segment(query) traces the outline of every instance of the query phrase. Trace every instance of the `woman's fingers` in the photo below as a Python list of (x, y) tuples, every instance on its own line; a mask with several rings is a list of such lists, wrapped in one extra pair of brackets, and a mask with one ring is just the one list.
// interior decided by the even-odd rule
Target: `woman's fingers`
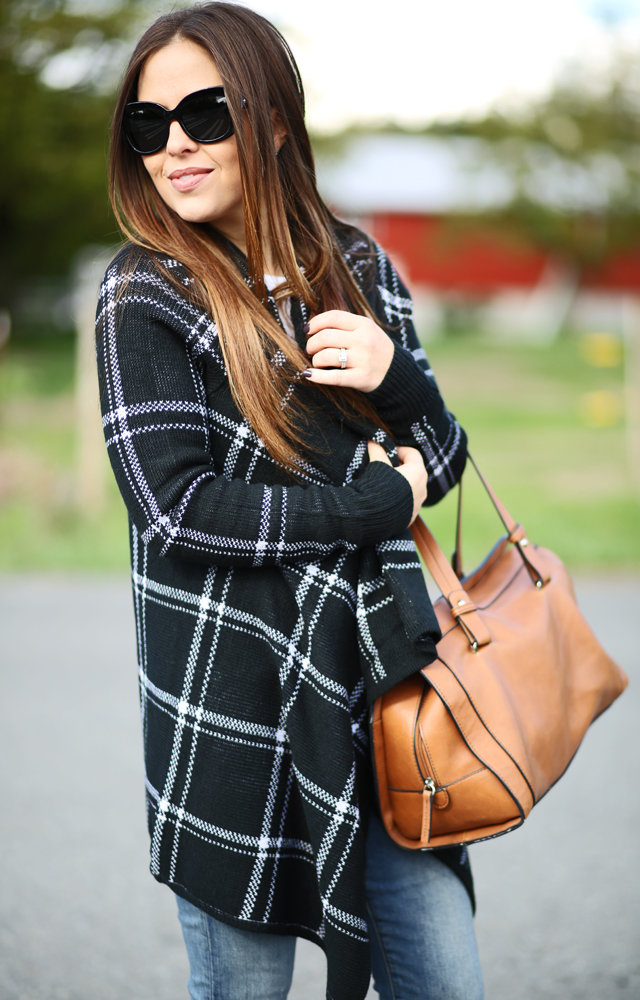
[(360, 379), (350, 370), (314, 368), (303, 371), (304, 376), (310, 379), (313, 383), (338, 387), (354, 388), (362, 391), (366, 391), (363, 385), (359, 384)]
[(384, 449), (379, 443), (369, 440), (368, 443), (368, 453), (370, 462), (378, 461), (391, 465), (391, 462), (387, 454)]
[[(340, 360), (339, 353), (342, 348), (328, 347), (317, 351), (314, 355), (310, 350), (309, 352), (312, 356), (312, 363), (314, 368), (325, 368), (329, 367), (340, 368)], [(345, 347), (347, 354), (347, 360), (346, 367), (355, 368), (359, 367), (357, 363), (356, 351)]]
[(423, 455), (416, 449), (408, 446), (398, 446), (397, 449), (398, 456), (401, 464), (408, 463), (412, 463), (422, 465), (424, 465)]
[[(353, 334), (332, 329), (310, 336), (307, 342), (307, 352), (311, 358), (311, 369), (313, 381), (320, 384), (366, 389), (366, 372), (362, 371), (359, 363), (361, 352), (353, 343)], [(347, 362), (345, 368), (341, 368), (339, 352), (342, 348), (347, 351)]]
[[(304, 373), (306, 377), (319, 384), (354, 388), (364, 392), (371, 392), (379, 386), (387, 373), (394, 355), (394, 344), (390, 337), (370, 318), (338, 310), (332, 310), (314, 317), (307, 325), (307, 351), (311, 361), (311, 367)], [(340, 350), (347, 351), (346, 366), (341, 368)]]
[(397, 471), (407, 479), (412, 490), (413, 498), (413, 509), (410, 524), (416, 519), (426, 498), (428, 478), (421, 453), (416, 449), (408, 447), (398, 447), (398, 455), (401, 463)]
[(331, 310), (319, 314), (313, 317), (308, 324), (309, 329), (308, 336), (310, 337), (322, 331), (332, 328), (334, 332), (339, 331), (343, 332), (348, 331), (355, 331), (361, 322), (363, 317), (341, 310)]
[[(313, 335), (309, 335), (307, 342), (307, 353), (312, 357), (316, 356), (326, 350), (331, 350), (336, 351), (342, 348), (349, 350), (354, 348), (355, 344), (355, 339), (353, 331), (343, 331), (331, 328)], [(330, 364), (334, 364), (338, 363), (335, 359), (335, 353)]]
[[(357, 389), (363, 392), (369, 392), (380, 383), (372, 379), (369, 367), (353, 364), (354, 356), (348, 352), (347, 365), (343, 370), (339, 366), (338, 353), (336, 349), (327, 349), (314, 357), (311, 362), (312, 366), (304, 371), (304, 376), (314, 383), (331, 386)], [(328, 367), (323, 367), (323, 362)]]
[[(398, 456), (401, 462), (396, 471), (406, 479), (411, 487), (413, 498), (413, 507), (410, 524), (416, 519), (426, 498), (427, 490), (427, 474), (421, 453), (416, 449), (409, 447), (398, 447)], [(368, 445), (369, 461), (379, 461), (392, 465), (383, 447), (376, 442), (369, 440)]]

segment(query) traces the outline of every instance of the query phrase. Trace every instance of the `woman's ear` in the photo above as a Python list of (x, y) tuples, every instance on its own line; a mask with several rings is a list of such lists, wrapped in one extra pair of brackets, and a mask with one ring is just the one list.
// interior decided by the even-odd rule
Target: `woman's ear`
[(275, 108), (271, 108), (271, 116), (275, 148), (277, 154), (287, 137), (287, 133), (279, 113)]

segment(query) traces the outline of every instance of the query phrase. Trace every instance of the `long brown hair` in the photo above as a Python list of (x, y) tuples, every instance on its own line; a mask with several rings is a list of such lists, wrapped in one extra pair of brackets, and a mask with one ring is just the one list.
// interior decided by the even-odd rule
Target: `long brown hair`
[[(232, 393), (239, 409), (275, 460), (294, 474), (302, 444), (299, 418), (306, 409), (301, 371), (308, 366), (308, 358), (281, 328), (267, 307), (264, 280), (264, 237), (261, 207), (266, 205), (266, 220), (275, 255), (287, 282), (282, 291), (300, 298), (310, 314), (336, 308), (371, 316), (371, 309), (345, 263), (334, 235), (338, 223), (317, 192), (313, 155), (304, 120), (304, 93), (298, 68), (286, 40), (264, 17), (242, 6), (223, 2), (211, 2), (163, 15), (152, 24), (139, 41), (129, 63), (113, 117), (109, 166), (109, 191), (116, 218), (129, 241), (182, 262), (194, 280), (190, 292), (214, 315)], [(162, 201), (139, 156), (130, 149), (123, 137), (122, 122), (126, 103), (136, 99), (139, 74), (148, 57), (177, 38), (195, 42), (212, 56), (222, 80), (234, 125), (242, 181), (249, 284), (243, 278), (213, 225), (185, 222)], [(379, 422), (365, 396), (354, 390), (325, 390), (343, 411)], [(275, 148), (271, 110), (275, 109), (287, 135), (278, 153)], [(271, 363), (276, 351), (287, 360), (282, 364)], [(293, 380), (302, 391), (290, 392)]]

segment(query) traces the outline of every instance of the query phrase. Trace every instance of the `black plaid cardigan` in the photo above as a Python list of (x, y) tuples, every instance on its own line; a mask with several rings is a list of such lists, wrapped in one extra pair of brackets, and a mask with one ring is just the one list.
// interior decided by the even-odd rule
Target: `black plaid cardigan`
[[(129, 514), (152, 874), (212, 916), (247, 929), (306, 937), (324, 947), (328, 961), (327, 998), (358, 1000), (368, 992), (369, 960), (364, 888), (364, 836), (372, 787), (367, 724), (368, 704), (395, 683), (434, 659), (439, 630), (407, 526), (413, 505), (408, 482), (385, 463), (368, 463), (366, 439), (373, 435), (397, 461), (394, 444), (380, 429), (344, 419), (307, 381), (293, 390), (306, 392), (327, 448), (308, 452), (298, 486), (272, 459), (233, 403), (212, 317), (189, 300), (187, 274), (179, 263), (128, 247), (109, 265), (102, 283), (97, 316), (97, 349), (104, 431), (111, 463)], [(369, 398), (399, 444), (420, 448), (429, 474), (428, 505), (437, 502), (462, 476), (466, 452), (465, 434), (445, 407), (413, 328), (411, 299), (383, 251), (357, 231), (347, 227), (336, 234), (346, 261), (380, 321), (391, 329), (396, 345), (389, 373)], [(472, 891), (466, 852), (454, 849), (440, 853)], [(304, 346), (305, 309), (295, 300), (292, 309), (297, 340)], [(229, 244), (229, 250), (247, 280), (246, 258)], [(169, 272), (184, 285), (184, 293), (166, 278)]]

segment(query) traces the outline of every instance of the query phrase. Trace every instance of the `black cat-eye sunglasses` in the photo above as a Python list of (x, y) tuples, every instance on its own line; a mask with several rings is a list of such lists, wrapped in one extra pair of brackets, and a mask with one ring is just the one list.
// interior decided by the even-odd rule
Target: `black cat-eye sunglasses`
[[(126, 105), (123, 122), (124, 134), (129, 145), (137, 154), (150, 155), (158, 152), (166, 146), (172, 121), (178, 121), (185, 134), (198, 143), (215, 143), (230, 137), (234, 130), (223, 87), (217, 86), (189, 94), (171, 111), (161, 105), (149, 102), (131, 102)], [(246, 100), (242, 97), (242, 106), (246, 108)]]

